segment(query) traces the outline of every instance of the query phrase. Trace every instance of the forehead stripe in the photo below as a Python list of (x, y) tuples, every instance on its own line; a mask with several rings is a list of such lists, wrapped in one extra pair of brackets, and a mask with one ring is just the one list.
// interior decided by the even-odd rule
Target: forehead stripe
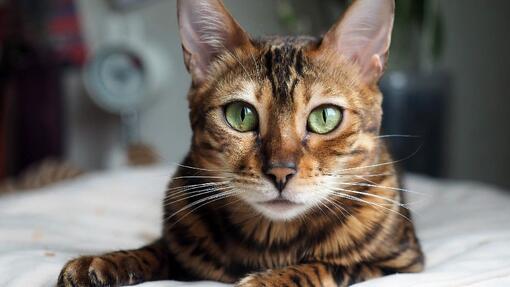
[[(289, 44), (285, 44), (279, 47), (273, 47), (266, 52), (265, 57), (266, 75), (271, 83), (273, 95), (278, 102), (292, 102), (294, 89), (302, 73), (302, 54), (301, 50)], [(295, 70), (295, 74), (291, 72)]]

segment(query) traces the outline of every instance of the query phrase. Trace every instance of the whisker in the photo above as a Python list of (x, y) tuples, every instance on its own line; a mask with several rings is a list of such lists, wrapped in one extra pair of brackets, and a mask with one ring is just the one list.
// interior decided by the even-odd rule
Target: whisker
[(410, 190), (409, 189), (393, 187), (380, 185), (375, 184), (363, 183), (343, 182), (335, 182), (342, 185), (360, 186), (365, 187), (370, 187), (386, 189), (391, 190), (399, 191), (416, 194), (421, 195), (425, 195), (427, 194), (416, 191)]
[(330, 203), (341, 210), (342, 214), (345, 218), (349, 218), (344, 214), (344, 212), (347, 213), (348, 216), (354, 218), (360, 225), (364, 225), (363, 224), (360, 219), (353, 214), (348, 211), (348, 210), (341, 206), (341, 204), (336, 202), (333, 200), (329, 200)]
[(353, 174), (345, 173), (347, 174), (331, 173), (324, 173), (324, 175), (333, 177), (337, 177), (356, 176), (360, 176), (371, 177), (388, 176), (395, 175), (395, 173), (386, 173), (368, 174)]
[(360, 225), (363, 225), (362, 221), (357, 217), (353, 214), (351, 213), (346, 209), (341, 206), (341, 204), (337, 203), (335, 203), (338, 207), (343, 209), (349, 216), (354, 218)]
[[(324, 200), (331, 204), (340, 209), (340, 213), (341, 212), (343, 217), (346, 218), (344, 211), (347, 212), (347, 210), (339, 205), (340, 204), (335, 204), (332, 200), (327, 197), (323, 197), (323, 201)], [(326, 207), (332, 213), (333, 213), (340, 223), (341, 221), (342, 223), (342, 218), (339, 217), (337, 213), (333, 210), (326, 204), (323, 205)]]
[(205, 194), (207, 192), (211, 190), (222, 188), (226, 186), (228, 186), (228, 184), (225, 184), (221, 185), (215, 186), (189, 191), (181, 191), (175, 194), (171, 194), (168, 196), (166, 196), (164, 200), (166, 201), (171, 199), (175, 199), (181, 197), (183, 197), (199, 193)]
[[(363, 225), (363, 224), (360, 219), (346, 209), (347, 208), (342, 207), (340, 203), (336, 202), (335, 201), (328, 198), (326, 197), (328, 196), (323, 196), (322, 198), (321, 196), (321, 201), (324, 200), (331, 204), (335, 207), (340, 209), (340, 211), (344, 217), (345, 218), (351, 217), (355, 219), (359, 224)], [(329, 189), (328, 186), (320, 185), (321, 186), (325, 188)], [(336, 213), (334, 211), (329, 208), (328, 208), (332, 213)], [(327, 205), (321, 202), (323, 206), (329, 207)]]
[[(375, 182), (364, 177), (360, 176), (354, 176), (356, 177), (366, 181), (378, 187), (382, 187), (382, 186)], [(407, 188), (405, 192), (416, 194), (422, 195), (426, 195), (423, 193), (419, 193), (421, 192), (413, 191), (408, 189)], [(402, 187), (401, 189), (403, 189)], [(409, 202), (408, 204), (410, 204)]]
[(180, 167), (185, 168), (196, 170), (205, 171), (214, 172), (218, 172), (233, 173), (233, 172), (226, 170), (218, 170), (208, 169), (196, 167), (191, 166), (187, 165), (185, 165), (177, 163), (172, 163)]
[(237, 193), (233, 193), (222, 197), (215, 198), (196, 207), (192, 209), (192, 210), (185, 214), (170, 226), (173, 226), (178, 223), (186, 217), (194, 212), (200, 208), (208, 204), (227, 198)]
[(230, 189), (233, 187), (228, 186), (226, 187), (218, 187), (210, 188), (203, 190), (198, 190), (188, 193), (185, 194), (181, 194), (179, 198), (169, 197), (164, 200), (164, 205), (168, 205), (185, 200), (199, 196), (216, 192)]
[(185, 185), (172, 187), (165, 190), (167, 192), (171, 191), (190, 190), (206, 186), (211, 186), (225, 184), (231, 182), (229, 181), (222, 181), (218, 182), (210, 182), (197, 184)]
[(417, 135), (413, 135), (397, 134), (390, 134), (386, 135), (383, 135), (375, 136), (375, 138), (390, 138), (394, 137), (407, 138), (421, 138), (421, 136)]
[[(216, 194), (200, 199), (185, 206), (180, 209), (169, 216), (166, 217), (165, 220), (166, 221), (172, 218), (183, 211), (197, 205), (201, 205), (196, 208), (195, 208), (185, 215), (186, 216), (194, 211), (199, 208), (214, 201), (222, 199), (240, 192), (231, 188), (229, 191)], [(181, 217), (181, 219), (183, 218), (185, 217)], [(176, 223), (180, 221), (180, 220), (176, 222)], [(204, 204), (202, 203), (207, 202)]]
[[(341, 191), (348, 192), (356, 194), (364, 195), (380, 199), (390, 202), (393, 204), (406, 208), (407, 208), (406, 204), (400, 202), (396, 200), (386, 197), (375, 194), (364, 192), (347, 189), (341, 188), (329, 187), (330, 190), (335, 191)], [(392, 204), (387, 204), (390, 205)]]
[(323, 198), (322, 196), (321, 198), (318, 202), (314, 204), (314, 207), (318, 208), (325, 217), (326, 215), (326, 214), (322, 208), (322, 206), (325, 204), (322, 202)]
[(252, 179), (240, 178), (236, 178), (238, 179), (233, 179), (232, 182), (240, 184), (246, 184), (248, 183), (254, 185), (261, 186), (264, 184), (261, 184), (260, 179)]
[[(187, 169), (193, 170), (200, 171), (215, 173), (220, 173), (235, 174), (237, 173), (228, 170), (216, 169), (209, 169), (187, 165), (182, 164), (177, 162), (168, 161), (162, 157), (160, 156), (159, 156), (164, 163), (161, 163), (165, 166), (169, 166), (169, 168), (177, 167), (181, 167)], [(167, 177), (172, 175), (170, 174), (166, 173), (155, 175), (156, 177), (163, 176)]]
[(394, 160), (386, 162), (371, 165), (355, 167), (350, 168), (342, 169), (337, 172), (342, 173), (346, 171), (362, 169), (374, 167), (376, 167), (388, 165), (398, 163), (409, 159), (418, 153), (421, 149), (423, 145), (422, 143), (412, 154), (408, 156), (398, 160)]
[(359, 175), (355, 175), (353, 176), (359, 179), (361, 179), (375, 185), (378, 185), (378, 183), (377, 183), (372, 180), (368, 179), (365, 177)]
[[(362, 179), (372, 183), (353, 182), (349, 182), (335, 181), (335, 183), (343, 185), (349, 185), (356, 186), (369, 187), (380, 188), (384, 189), (400, 191), (410, 193), (421, 195), (426, 195), (426, 194), (408, 189), (403, 188), (393, 187), (376, 184), (375, 182), (365, 179), (361, 176)], [(328, 177), (332, 178), (336, 180), (337, 178), (341, 176), (334, 176), (324, 175), (324, 177)]]
[(399, 212), (389, 208), (383, 205), (368, 201), (343, 193), (333, 193), (333, 195), (339, 197), (344, 198), (350, 200), (359, 202), (364, 203), (372, 207), (376, 207), (381, 208), (388, 211), (396, 214), (404, 218), (409, 221), (410, 221), (410, 219), (404, 215)]
[[(193, 202), (188, 204), (183, 207), (166, 218), (167, 220), (173, 217), (184, 210), (202, 203), (205, 201), (206, 201), (220, 197), (227, 195), (230, 190), (229, 191), (220, 193), (218, 194), (211, 195)], [(233, 189), (232, 187), (231, 190)]]
[(197, 175), (194, 175), (190, 176), (183, 176), (173, 177), (172, 180), (179, 179), (229, 179), (229, 177), (219, 176), (205, 176)]

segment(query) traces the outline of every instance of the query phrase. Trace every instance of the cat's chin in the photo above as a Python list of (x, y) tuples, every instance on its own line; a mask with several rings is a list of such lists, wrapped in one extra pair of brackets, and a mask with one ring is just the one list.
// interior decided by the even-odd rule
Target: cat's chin
[(288, 200), (278, 199), (273, 200), (260, 202), (253, 204), (255, 209), (261, 213), (269, 219), (277, 221), (286, 221), (291, 220), (304, 213), (308, 209), (307, 205), (300, 203), (296, 203)]

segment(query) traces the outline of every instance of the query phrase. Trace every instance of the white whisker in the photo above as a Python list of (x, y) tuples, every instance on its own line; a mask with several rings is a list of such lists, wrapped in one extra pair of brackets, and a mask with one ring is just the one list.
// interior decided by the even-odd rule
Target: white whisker
[(394, 160), (386, 162), (370, 165), (365, 166), (361, 166), (349, 168), (338, 170), (338, 173), (342, 173), (346, 171), (362, 169), (370, 168), (388, 165), (398, 163), (406, 160), (412, 157), (418, 153), (423, 145), (422, 143), (417, 149), (416, 151), (415, 151), (410, 155), (404, 158), (398, 160)]
[(375, 185), (378, 185), (378, 183), (377, 183), (372, 180), (368, 179), (365, 177), (359, 175), (355, 175), (353, 176), (359, 179), (363, 180)]
[(183, 211), (197, 205), (199, 205), (200, 206), (194, 208), (183, 216), (177, 221), (173, 224), (179, 223), (178, 222), (188, 215), (192, 213), (201, 207), (205, 206), (205, 205), (228, 197), (232, 195), (234, 195), (240, 193), (240, 192), (231, 188), (229, 191), (218, 194), (212, 195), (202, 199), (196, 201), (187, 205), (175, 212), (171, 215), (166, 217), (164, 221), (167, 221)]
[(194, 175), (190, 176), (183, 176), (173, 177), (172, 180), (181, 179), (229, 179), (229, 177), (219, 176), (205, 176), (197, 175)]
[[(345, 218), (346, 216), (344, 213), (344, 211), (347, 212), (347, 210), (339, 205), (340, 204), (335, 204), (332, 200), (326, 197), (323, 197), (323, 201), (324, 200), (331, 204), (340, 209), (340, 213), (341, 212), (343, 217)], [(324, 205), (329, 211), (335, 215), (339, 222), (343, 221), (342, 220), (335, 211), (330, 208), (327, 204), (324, 204)]]
[(229, 186), (226, 187), (218, 187), (210, 188), (202, 190), (197, 190), (189, 193), (181, 194), (181, 196), (177, 198), (171, 197), (169, 197), (164, 200), (164, 205), (168, 205), (185, 200), (199, 196), (216, 192), (231, 189), (233, 188)]
[(172, 163), (180, 167), (190, 169), (203, 171), (216, 172), (233, 173), (233, 172), (226, 170), (218, 170), (208, 169), (196, 167), (191, 166), (187, 165), (185, 165), (177, 163)]
[(410, 193), (422, 195), (426, 195), (423, 193), (419, 192), (403, 188), (401, 188), (386, 186), (374, 184), (365, 183), (345, 182), (335, 182), (342, 185), (358, 186), (367, 187), (371, 187), (385, 189)]
[(409, 138), (421, 138), (421, 136), (415, 135), (396, 134), (389, 134), (387, 135), (383, 135), (375, 136), (375, 138), (390, 138), (394, 137)]
[[(410, 221), (410, 219), (404, 215), (399, 212), (385, 206), (386, 205), (379, 204), (365, 200), (358, 198), (354, 196), (343, 193), (336, 192), (332, 195), (339, 197), (354, 201), (361, 202), (373, 207), (377, 207), (396, 214), (404, 218), (409, 221)], [(396, 205), (391, 205), (394, 206)]]
[(389, 205), (397, 205), (402, 207), (407, 208), (405, 204), (393, 199), (375, 194), (347, 189), (341, 188), (329, 187), (330, 190), (335, 191), (342, 191), (357, 194), (369, 196), (375, 198), (376, 198), (390, 202), (391, 204), (386, 204)]
[(202, 187), (218, 185), (229, 183), (231, 181), (222, 181), (218, 182), (210, 182), (197, 184), (187, 185), (177, 186), (169, 188), (165, 190), (166, 192), (175, 191), (179, 192), (183, 191), (196, 189)]
[(386, 173), (368, 174), (353, 174), (345, 173), (347, 174), (333, 173), (324, 173), (324, 175), (334, 177), (338, 177), (357, 176), (373, 177), (386, 176), (391, 176), (396, 174), (394, 173)]

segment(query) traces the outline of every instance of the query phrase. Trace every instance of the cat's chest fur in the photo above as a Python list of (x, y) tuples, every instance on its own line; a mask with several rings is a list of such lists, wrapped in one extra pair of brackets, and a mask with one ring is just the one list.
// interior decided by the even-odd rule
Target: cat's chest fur
[[(204, 276), (212, 279), (229, 281), (225, 274), (240, 276), (248, 273), (317, 261), (335, 264), (349, 265), (368, 260), (376, 260), (375, 255), (382, 256), (393, 251), (389, 248), (387, 252), (375, 251), (381, 243), (394, 244), (392, 234), (400, 228), (400, 221), (395, 219), (396, 213), (380, 213), (369, 207), (355, 206), (345, 206), (345, 211), (353, 216), (330, 216), (327, 208), (308, 214), (306, 218), (313, 218), (313, 222), (305, 220), (296, 220), (288, 222), (271, 221), (259, 216), (253, 216), (252, 211), (234, 213), (224, 207), (229, 202), (217, 202), (173, 222), (168, 222), (165, 235), (169, 243), (183, 262), (196, 261), (197, 266), (222, 266), (227, 272), (212, 273), (208, 270), (197, 269)], [(205, 257), (196, 256), (207, 254)], [(178, 209), (179, 205), (172, 208)]]

